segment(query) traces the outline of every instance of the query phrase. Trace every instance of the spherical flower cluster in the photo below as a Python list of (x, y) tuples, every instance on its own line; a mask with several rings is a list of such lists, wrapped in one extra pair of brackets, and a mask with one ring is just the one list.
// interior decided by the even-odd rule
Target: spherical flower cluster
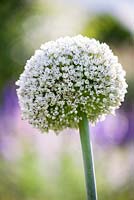
[(78, 124), (81, 119), (80, 112), (85, 112), (90, 122), (94, 123), (102, 118), (106, 115), (112, 113), (120, 106), (126, 92), (127, 85), (125, 79), (125, 73), (121, 66), (118, 62), (118, 58), (114, 55), (108, 46), (104, 43), (79, 35), (74, 37), (66, 37), (58, 39), (55, 41), (51, 41), (43, 44), (39, 50), (35, 51), (35, 54), (27, 61), (24, 72), (21, 74), (20, 78), (16, 83), (19, 87), (17, 91), (22, 114), (22, 118), (28, 120), (29, 123), (43, 131), (47, 131), (52, 130), (57, 131), (62, 130), (67, 127), (73, 128), (77, 128)]

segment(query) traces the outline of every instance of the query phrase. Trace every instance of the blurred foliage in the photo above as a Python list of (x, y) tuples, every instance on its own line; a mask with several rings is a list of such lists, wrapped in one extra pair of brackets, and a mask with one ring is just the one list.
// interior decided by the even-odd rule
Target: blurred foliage
[[(39, 166), (39, 161), (35, 153), (31, 153), (27, 150), (24, 154), (19, 160), (15, 161), (8, 161), (4, 159), (0, 158), (0, 178), (1, 182), (0, 187), (0, 200), (49, 200), (82, 200), (86, 199), (85, 193), (84, 178), (84, 171), (82, 171), (81, 167), (77, 165), (69, 154), (61, 152), (61, 156), (59, 161), (58, 159), (58, 169), (54, 166), (55, 171), (50, 172), (50, 169), (45, 169), (45, 166), (41, 168)], [(133, 200), (133, 189), (132, 191), (133, 184), (129, 181), (124, 184), (121, 188), (112, 189), (106, 180), (105, 174), (101, 169), (101, 164), (98, 165), (97, 166), (97, 182), (98, 194), (99, 200), (107, 200), (105, 199), (112, 200)]]
[[(6, 0), (1, 0), (0, 3), (0, 28), (1, 26), (0, 35), (0, 85), (0, 89), (4, 86), (7, 81), (14, 79), (14, 77), (18, 76), (22, 68), (21, 68), (20, 64), (17, 63), (15, 59), (15, 53), (17, 52), (20, 58), (20, 62), (23, 65), (25, 59), (27, 55), (27, 54), (26, 50), (22, 41), (22, 37), (23, 33), (22, 25), (24, 21), (33, 11), (33, 7), (31, 6), (33, 1), (21, 0), (10, 0), (4, 1)], [(13, 51), (15, 50), (16, 52)]]
[(108, 14), (100, 14), (102, 15), (97, 15), (92, 18), (88, 21), (87, 22), (84, 28), (83, 33), (85, 35), (89, 37), (93, 37), (103, 42), (110, 44), (117, 46), (115, 45), (121, 45), (125, 43), (130, 43), (130, 42), (132, 39), (132, 35), (130, 31), (116, 18), (115, 17)]
[(31, 154), (28, 150), (21, 159), (16, 162), (8, 161), (1, 158), (0, 167), (0, 178), (1, 182), (0, 189), (0, 200), (27, 200), (32, 199), (32, 200), (36, 199), (41, 200), (58, 200), (62, 199), (69, 200), (80, 200), (85, 199), (84, 182), (83, 178), (79, 172), (79, 169), (75, 165), (71, 158), (67, 155), (63, 155), (60, 163), (60, 167), (59, 172), (56, 176), (56, 178), (49, 176), (47, 176), (47, 172), (44, 170), (43, 174), (40, 173), (38, 164), (39, 162), (35, 154)]
[(14, 167), (12, 162), (6, 161), (1, 162), (0, 167), (0, 177), (1, 181), (0, 192), (0, 199), (3, 200), (26, 200), (34, 198), (35, 199), (42, 199), (39, 197), (42, 197), (45, 185), (45, 183), (43, 180), (43, 186), (42, 183), (42, 178), (39, 174), (36, 166), (36, 161), (32, 159), (29, 159), (29, 161), (25, 158), (24, 157), (23, 163), (16, 163)]
[(128, 86), (127, 91), (128, 91), (125, 98), (125, 101), (122, 106), (123, 106), (124, 110), (127, 111), (132, 111), (133, 110), (134, 96), (134, 80), (132, 79), (128, 79), (127, 82)]
[[(58, 179), (58, 184), (61, 189), (61, 190), (58, 190), (58, 187), (57, 190), (58, 191), (59, 191), (59, 195), (60, 199), (69, 200), (79, 200), (86, 199), (86, 194), (84, 182), (84, 175), (85, 174), (81, 173), (81, 170), (76, 164), (70, 156), (66, 153), (62, 153), (60, 165), (60, 173)], [(59, 199), (58, 197), (57, 200)]]

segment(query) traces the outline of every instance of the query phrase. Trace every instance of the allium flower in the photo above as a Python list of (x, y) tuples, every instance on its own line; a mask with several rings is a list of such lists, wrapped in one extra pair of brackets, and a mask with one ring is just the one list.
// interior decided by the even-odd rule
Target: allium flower
[(90, 39), (79, 35), (75, 37), (67, 37), (58, 39), (58, 40), (49, 42), (41, 46), (40, 50), (37, 50), (34, 55), (27, 61), (24, 72), (21, 75), (19, 81), (16, 82), (19, 87), (17, 91), (18, 96), (23, 118), (28, 120), (32, 125), (40, 129), (42, 132), (52, 130), (59, 131), (67, 127), (74, 128), (79, 128), (83, 156), (87, 194), (87, 200), (97, 200), (97, 196), (93, 160), (92, 149), (89, 132), (88, 121), (94, 123), (101, 119), (106, 115), (114, 112), (120, 105), (124, 98), (127, 86), (125, 79), (125, 73), (116, 56), (114, 56), (112, 52), (106, 44), (102, 43), (102, 44), (94, 39)]
[(125, 73), (121, 66), (118, 62), (118, 58), (114, 55), (108, 46), (104, 43), (79, 35), (74, 37), (68, 37), (62, 38), (43, 44), (39, 50), (35, 51), (35, 54), (27, 61), (24, 72), (21, 74), (20, 79), (16, 82), (19, 87), (17, 91), (23, 119), (29, 120), (29, 123), (43, 131), (53, 130), (58, 131), (68, 127), (73, 128), (77, 128), (82, 116), (78, 115), (80, 111), (86, 113), (87, 117), (90, 122), (94, 123), (101, 119), (106, 115), (114, 112), (120, 106), (126, 92), (127, 85), (125, 79)]

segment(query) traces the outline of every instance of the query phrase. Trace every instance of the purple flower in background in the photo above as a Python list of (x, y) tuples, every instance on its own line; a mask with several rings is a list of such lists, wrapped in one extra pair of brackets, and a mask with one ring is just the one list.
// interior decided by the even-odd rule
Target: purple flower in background
[(5, 136), (5, 134), (9, 134), (11, 132), (10, 129), (12, 129), (14, 125), (15, 121), (16, 111), (18, 110), (17, 95), (16, 97), (15, 87), (13, 86), (7, 86), (4, 91), (3, 94), (3, 98), (2, 96), (3, 101), (2, 105), (0, 107), (0, 134), (1, 136), (3, 131)]
[(0, 115), (4, 115), (3, 114), (7, 116), (7, 115), (11, 116), (10, 115), (12, 116), (16, 114), (16, 109), (18, 109), (18, 104), (17, 99), (16, 90), (15, 86), (6, 86), (4, 90), (2, 100), (3, 98), (3, 103), (0, 108)]
[(127, 137), (130, 141), (134, 141), (134, 110), (133, 108), (131, 112), (127, 112), (125, 113), (128, 120), (128, 130), (126, 136), (127, 136), (126, 139)]
[(96, 126), (92, 128), (92, 132), (94, 132), (93, 136), (95, 140), (97, 143), (111, 145), (122, 145), (134, 140), (134, 111), (130, 112), (124, 112), (124, 111), (120, 109), (116, 115), (116, 117), (111, 115), (107, 117), (105, 121), (103, 122), (98, 123)]

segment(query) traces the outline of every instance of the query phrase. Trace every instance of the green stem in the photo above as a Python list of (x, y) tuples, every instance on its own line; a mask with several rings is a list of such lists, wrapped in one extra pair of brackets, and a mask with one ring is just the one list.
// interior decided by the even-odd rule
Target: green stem
[(83, 156), (84, 165), (85, 177), (87, 193), (87, 200), (97, 200), (96, 186), (95, 179), (94, 166), (93, 162), (93, 158), (92, 147), (89, 134), (89, 128), (88, 121), (87, 117), (85, 113), (80, 113), (80, 115), (82, 118), (79, 123), (79, 128), (81, 143), (82, 150)]

